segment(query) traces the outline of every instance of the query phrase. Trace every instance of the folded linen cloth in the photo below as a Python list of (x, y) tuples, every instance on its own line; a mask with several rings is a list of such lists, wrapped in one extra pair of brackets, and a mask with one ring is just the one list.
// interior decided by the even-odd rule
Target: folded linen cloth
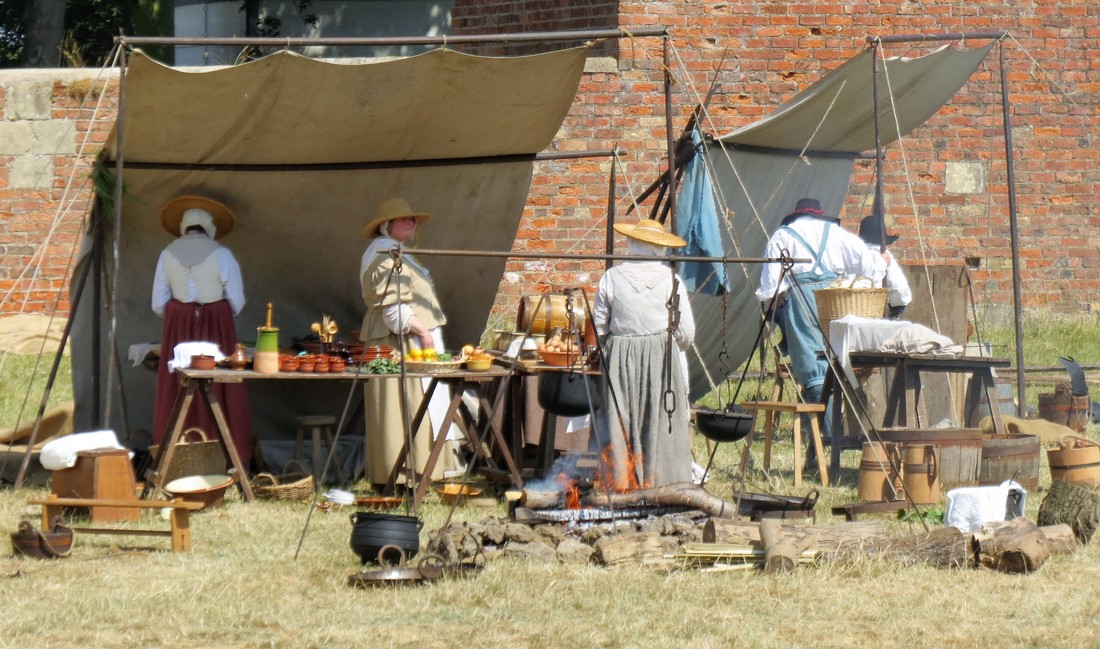
[[(947, 505), (944, 520), (945, 524), (966, 533), (977, 531), (986, 523), (1007, 520), (1010, 513), (1012, 518), (1023, 516), (1026, 502), (1026, 491), (1019, 483), (1009, 480), (998, 485), (971, 487), (963, 487), (950, 490), (947, 494)], [(1014, 489), (1019, 491), (1018, 509), (1008, 512), (1008, 503), (1010, 492)]]
[(190, 366), (190, 360), (192, 356), (199, 355), (212, 355), (217, 363), (223, 360), (227, 357), (222, 353), (218, 344), (211, 342), (184, 342), (177, 344), (174, 348), (174, 356), (172, 360), (168, 361), (168, 368), (170, 372), (174, 372), (178, 368), (186, 368)]
[(119, 443), (114, 430), (100, 430), (68, 435), (52, 440), (45, 445), (40, 452), (39, 463), (47, 470), (59, 470), (71, 468), (77, 463), (77, 452), (100, 449), (121, 449), (125, 448)]

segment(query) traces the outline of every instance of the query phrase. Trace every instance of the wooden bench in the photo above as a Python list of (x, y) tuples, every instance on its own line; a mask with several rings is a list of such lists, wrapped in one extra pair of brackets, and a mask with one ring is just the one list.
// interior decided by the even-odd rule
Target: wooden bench
[(147, 509), (171, 509), (170, 530), (127, 529), (117, 528), (71, 528), (76, 532), (95, 534), (105, 534), (147, 536), (164, 536), (171, 537), (172, 552), (191, 551), (191, 535), (189, 525), (189, 513), (203, 508), (203, 504), (179, 499), (169, 500), (118, 500), (75, 498), (63, 498), (53, 495), (45, 499), (33, 499), (26, 501), (30, 505), (42, 505), (42, 529), (49, 529), (54, 516), (60, 516), (64, 507), (109, 507)]

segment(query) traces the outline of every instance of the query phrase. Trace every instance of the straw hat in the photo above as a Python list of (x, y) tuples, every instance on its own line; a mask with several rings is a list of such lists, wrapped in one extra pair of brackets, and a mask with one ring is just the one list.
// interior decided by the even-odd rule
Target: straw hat
[(216, 231), (216, 238), (220, 239), (232, 230), (235, 222), (235, 215), (229, 207), (219, 201), (196, 195), (184, 195), (171, 200), (161, 209), (161, 219), (163, 227), (174, 236), (180, 236), (180, 224), (184, 214), (189, 209), (203, 209), (211, 215)]
[(632, 224), (614, 224), (614, 229), (621, 234), (641, 241), (671, 248), (679, 248), (687, 245), (685, 240), (668, 232), (658, 221), (650, 219), (644, 219)]
[(425, 212), (414, 212), (408, 203), (404, 198), (396, 197), (385, 201), (378, 207), (378, 216), (367, 224), (362, 230), (364, 237), (374, 237), (382, 223), (392, 220), (405, 217), (415, 217), (418, 226), (432, 218), (433, 214)]

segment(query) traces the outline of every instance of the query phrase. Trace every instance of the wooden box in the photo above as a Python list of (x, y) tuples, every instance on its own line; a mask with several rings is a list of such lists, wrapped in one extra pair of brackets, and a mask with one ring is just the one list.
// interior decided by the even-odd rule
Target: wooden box
[[(71, 469), (53, 471), (51, 485), (52, 493), (62, 498), (77, 498), (111, 500), (137, 500), (134, 472), (129, 457), (129, 451), (124, 449), (101, 449), (77, 452), (77, 462)], [(139, 518), (140, 510), (131, 508), (105, 507), (89, 507), (91, 520), (99, 522), (132, 521)]]

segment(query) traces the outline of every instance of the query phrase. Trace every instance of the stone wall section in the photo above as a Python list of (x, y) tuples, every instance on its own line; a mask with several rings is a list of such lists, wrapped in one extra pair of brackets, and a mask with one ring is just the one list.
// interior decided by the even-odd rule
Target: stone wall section
[[(568, 3), (558, 0), (456, 0), (452, 16), (452, 34), (620, 28), (627, 34), (642, 27), (667, 26), (671, 31), (670, 63), (673, 79), (673, 128), (678, 132), (717, 74), (719, 83), (705, 128), (718, 134), (749, 124), (865, 47), (865, 36), (1006, 30), (1011, 34), (1004, 45), (1015, 161), (1016, 202), (1025, 305), (1066, 312), (1100, 311), (1100, 191), (1100, 56), (1100, 4), (1090, 0), (1037, 0), (1006, 4), (957, 0), (798, 3), (767, 0), (728, 2), (707, 0)], [(67, 310), (56, 294), (64, 286), (92, 194), (88, 173), (96, 149), (114, 120), (116, 87), (109, 82), (103, 101), (88, 89), (104, 86), (95, 70), (0, 71), (0, 312)], [(998, 50), (994, 51), (951, 103), (885, 156), (884, 174), (888, 227), (903, 236), (893, 250), (904, 263), (934, 264), (976, 257), (981, 266), (971, 274), (980, 306), (1012, 306), (1011, 250)], [(552, 148), (566, 152), (617, 148), (615, 201), (616, 220), (630, 219), (624, 209), (663, 169), (666, 146), (662, 39), (630, 38), (594, 45), (573, 106)], [(603, 252), (612, 160), (605, 157), (538, 162), (514, 250), (526, 252)], [(509, 263), (491, 326), (507, 325), (521, 296), (542, 290), (595, 285), (603, 265), (549, 260), (516, 260)], [(858, 161), (842, 219), (852, 229), (869, 210), (875, 164), (871, 159)], [(545, 52), (546, 45), (511, 44), (501, 47), (448, 47), (487, 54)], [(886, 45), (886, 55), (919, 55), (941, 44)]]

